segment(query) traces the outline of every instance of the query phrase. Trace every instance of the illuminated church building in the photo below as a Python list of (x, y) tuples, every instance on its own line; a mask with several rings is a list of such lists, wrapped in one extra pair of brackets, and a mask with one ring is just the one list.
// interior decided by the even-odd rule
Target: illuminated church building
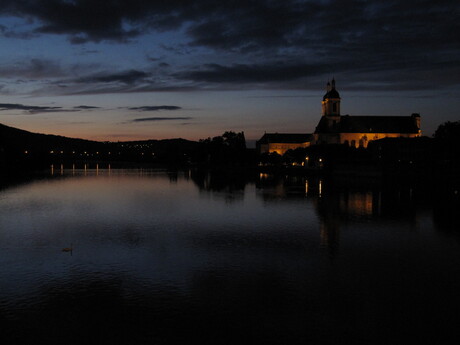
[(313, 134), (289, 134), (267, 133), (256, 143), (260, 153), (269, 153), (276, 152), (282, 155), (288, 150), (300, 147), (307, 147), (311, 145), (326, 144), (343, 144), (355, 147), (361, 147), (366, 148), (370, 141), (386, 138), (400, 138), (398, 137), (411, 138), (421, 136), (420, 123), (420, 118), (419, 114), (413, 114), (410, 116), (362, 116), (340, 115), (340, 106), (341, 98), (335, 86), (335, 81), (333, 78), (332, 83), (327, 82), (327, 91), (322, 100), (322, 116)]

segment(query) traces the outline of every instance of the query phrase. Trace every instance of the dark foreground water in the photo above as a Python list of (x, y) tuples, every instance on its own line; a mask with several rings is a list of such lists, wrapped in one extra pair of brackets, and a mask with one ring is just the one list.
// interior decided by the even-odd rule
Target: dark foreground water
[(458, 341), (460, 314), (460, 241), (458, 191), (450, 187), (394, 182), (285, 177), (275, 179), (263, 174), (251, 179), (185, 172), (173, 174), (140, 170), (54, 171), (54, 176), (0, 187), (0, 344), (370, 344), (441, 344)]

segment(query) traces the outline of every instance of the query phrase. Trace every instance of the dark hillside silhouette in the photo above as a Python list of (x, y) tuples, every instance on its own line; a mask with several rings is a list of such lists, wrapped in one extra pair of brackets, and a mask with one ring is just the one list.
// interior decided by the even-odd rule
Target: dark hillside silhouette
[(182, 139), (152, 140), (124, 142), (102, 142), (71, 138), (54, 135), (48, 135), (29, 132), (0, 124), (0, 164), (7, 167), (32, 166), (39, 168), (49, 164), (76, 161), (110, 161), (117, 162), (156, 163), (181, 163), (188, 162), (198, 147), (198, 143)]
[(209, 166), (238, 167), (246, 166), (253, 163), (252, 151), (246, 149), (244, 133), (226, 132), (221, 136), (205, 139), (198, 142), (182, 139), (146, 140), (142, 141), (112, 142), (103, 142), (34, 133), (0, 124), (0, 167), (13, 169), (18, 168), (27, 168), (40, 169), (50, 165), (74, 162), (108, 162), (149, 164), (155, 167), (179, 167), (195, 165), (209, 167)]

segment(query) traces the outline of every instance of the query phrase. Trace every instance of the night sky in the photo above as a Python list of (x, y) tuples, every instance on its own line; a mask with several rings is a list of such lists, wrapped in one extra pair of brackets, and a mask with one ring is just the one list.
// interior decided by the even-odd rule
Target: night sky
[(313, 132), (321, 114), (321, 101), (328, 79), (335, 77), (342, 100), (342, 114), (363, 115), (402, 115), (421, 114), (423, 134), (430, 136), (441, 122), (460, 120), (460, 2), (456, 0), (384, 1), (373, 0), (259, 1), (172, 0), (164, 1), (132, 0), (1, 0), (0, 5), (0, 123), (36, 132), (109, 141), (182, 137), (193, 140), (219, 135), (228, 130), (245, 131), (246, 139), (259, 139), (265, 132)]

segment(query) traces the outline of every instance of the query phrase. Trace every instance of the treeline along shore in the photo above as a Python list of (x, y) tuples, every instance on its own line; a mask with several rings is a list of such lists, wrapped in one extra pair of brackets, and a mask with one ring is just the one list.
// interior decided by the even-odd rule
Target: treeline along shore
[(103, 142), (34, 133), (7, 126), (0, 124), (0, 168), (4, 171), (14, 171), (19, 169), (29, 171), (42, 170), (53, 165), (76, 163), (112, 163), (116, 166), (131, 166), (140, 165), (155, 168), (180, 168), (194, 166), (209, 168), (214, 167), (227, 167), (240, 168), (252, 166), (256, 160), (255, 151), (246, 148), (244, 133), (226, 132), (221, 136), (195, 141), (180, 139), (153, 140), (118, 142)]
[(433, 137), (407, 138), (388, 138), (370, 142), (367, 148), (356, 148), (345, 145), (315, 145), (288, 151), (282, 156), (275, 153), (258, 154), (255, 149), (247, 149), (244, 133), (226, 132), (220, 136), (194, 141), (182, 139), (153, 140), (120, 142), (102, 142), (33, 133), (0, 124), (0, 167), (3, 173), (18, 171), (34, 171), (46, 169), (52, 165), (90, 163), (111, 163), (113, 167), (139, 165), (155, 168), (199, 168), (221, 171), (248, 170), (300, 174), (345, 174), (358, 176), (365, 175), (394, 175), (437, 176), (441, 174), (454, 177), (460, 176), (460, 121), (443, 123), (439, 126)]

